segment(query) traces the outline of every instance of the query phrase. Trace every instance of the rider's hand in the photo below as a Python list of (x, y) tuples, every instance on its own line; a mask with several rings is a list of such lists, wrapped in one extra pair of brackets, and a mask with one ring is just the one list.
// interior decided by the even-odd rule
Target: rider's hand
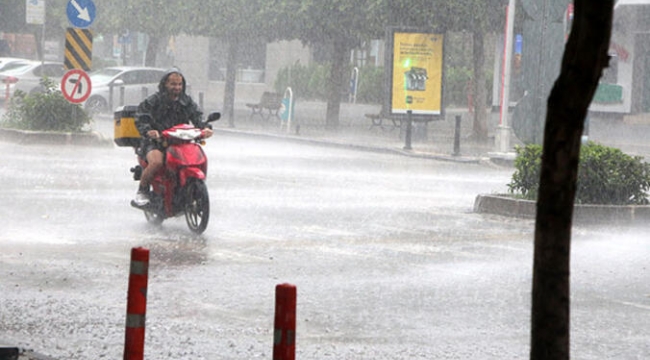
[(204, 128), (202, 131), (203, 138), (208, 138), (212, 136), (213, 134), (213, 130), (209, 128)]
[(150, 130), (147, 132), (147, 136), (150, 138), (155, 139), (159, 138), (160, 135), (158, 131), (156, 130)]

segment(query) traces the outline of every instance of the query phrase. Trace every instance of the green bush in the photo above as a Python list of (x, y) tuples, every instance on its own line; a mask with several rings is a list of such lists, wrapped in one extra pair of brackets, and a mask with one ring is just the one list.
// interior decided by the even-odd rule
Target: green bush
[(381, 104), (383, 100), (384, 94), (383, 90), (385, 86), (384, 77), (384, 67), (366, 66), (359, 69), (359, 80), (357, 92), (357, 102), (369, 104)]
[[(650, 187), (650, 164), (644, 162), (642, 157), (626, 155), (619, 149), (599, 145), (593, 142), (589, 142), (581, 148), (575, 203), (580, 204), (625, 205), (648, 205), (647, 192)], [(531, 144), (524, 147), (516, 147), (515, 172), (508, 186), (510, 193), (519, 194), (528, 200), (536, 200), (538, 192), (541, 166), (542, 146), (538, 144)]]
[[(317, 100), (326, 100), (327, 92), (327, 83), (329, 76), (329, 65), (311, 64), (307, 66), (298, 65), (282, 68), (278, 73), (274, 86), (276, 92), (283, 93), (287, 87), (291, 86), (294, 94), (302, 99)], [(359, 80), (357, 98), (357, 103), (380, 104), (384, 101), (385, 91), (384, 67), (364, 66), (359, 68)], [(468, 101), (467, 96), (469, 82), (472, 76), (471, 69), (464, 67), (448, 67), (445, 72), (445, 79), (444, 96), (445, 106), (467, 106)], [(491, 72), (486, 75), (487, 104), (491, 104), (492, 99), (492, 76)], [(345, 83), (340, 95), (345, 99), (348, 99), (350, 88), (349, 83)], [(346, 73), (351, 74), (351, 66)]]
[(294, 96), (299, 98), (312, 100), (317, 99), (325, 99), (327, 90), (326, 85), (327, 77), (329, 73), (329, 67), (317, 64), (310, 64), (309, 66), (297, 65), (293, 65), (289, 67), (282, 68), (279, 72), (274, 85), (276, 92), (283, 93), (287, 87), (291, 86)]
[[(282, 68), (279, 72), (274, 85), (275, 92), (283, 93), (288, 86), (291, 86), (294, 94), (299, 98), (313, 100), (326, 100), (327, 96), (327, 83), (329, 79), (330, 68), (329, 65), (311, 64), (307, 66), (298, 65)], [(359, 69), (359, 81), (357, 97), (357, 102), (366, 103), (374, 103), (379, 104), (382, 100), (384, 83), (383, 76), (383, 68), (371, 66), (367, 66)], [(342, 90), (341, 88), (341, 96), (346, 99), (348, 98), (350, 89), (347, 82)], [(351, 73), (351, 67), (347, 73)]]
[(41, 93), (27, 94), (21, 91), (16, 91), (11, 99), (9, 107), (2, 120), (2, 127), (15, 128), (25, 130), (48, 131), (77, 132), (81, 132), (85, 126), (89, 124), (91, 120), (89, 116), (83, 108), (77, 104), (72, 104), (66, 100), (53, 82), (48, 79), (44, 79), (40, 82), (44, 87), (45, 91)]
[(472, 70), (466, 67), (447, 67), (445, 73), (445, 82), (444, 97), (445, 105), (450, 106), (457, 106), (466, 107), (468, 103), (467, 94), (469, 89), (468, 88), (469, 83), (472, 76)]

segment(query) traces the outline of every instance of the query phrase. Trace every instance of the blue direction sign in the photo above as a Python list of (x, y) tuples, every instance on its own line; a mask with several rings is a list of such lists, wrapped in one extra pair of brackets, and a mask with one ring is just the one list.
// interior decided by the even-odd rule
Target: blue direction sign
[(75, 27), (84, 29), (90, 26), (93, 22), (95, 18), (96, 14), (96, 10), (95, 5), (92, 0), (70, 0), (67, 5), (66, 11), (69, 22)]

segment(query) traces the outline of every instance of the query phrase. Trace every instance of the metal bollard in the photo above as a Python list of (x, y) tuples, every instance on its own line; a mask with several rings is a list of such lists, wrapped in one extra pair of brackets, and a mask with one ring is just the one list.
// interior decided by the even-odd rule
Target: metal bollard
[(297, 290), (295, 285), (285, 284), (276, 285), (276, 297), (274, 327), (274, 335), (273, 360), (295, 360), (296, 318), (296, 306)]
[(144, 360), (145, 325), (146, 305), (148, 276), (149, 258), (149, 250), (144, 248), (139, 247), (137, 248), (132, 248), (128, 289), (125, 339), (124, 354), (124, 360)]
[(122, 106), (124, 105), (125, 97), (125, 88), (126, 87), (122, 86), (120, 88), (120, 100), (119, 105)]
[(460, 142), (461, 122), (461, 117), (460, 115), (456, 115), (455, 119), (456, 123), (455, 123), (454, 144), (453, 155), (456, 156), (460, 155)]
[(110, 112), (111, 111), (113, 111), (114, 107), (114, 85), (111, 83), (109, 86), (109, 99), (108, 104)]
[(412, 139), (412, 110), (408, 110), (407, 112), (407, 116), (405, 140), (405, 145), (403, 149), (406, 150), (412, 150), (412, 145), (411, 147)]

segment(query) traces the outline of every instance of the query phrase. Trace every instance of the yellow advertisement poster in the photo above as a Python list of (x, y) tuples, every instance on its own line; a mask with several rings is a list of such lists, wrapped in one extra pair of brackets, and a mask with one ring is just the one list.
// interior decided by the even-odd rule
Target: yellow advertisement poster
[(413, 114), (432, 115), (441, 115), (442, 98), (443, 34), (415, 33), (406, 33), (394, 32), (393, 45), (392, 113), (397, 114), (406, 114), (409, 109)]

